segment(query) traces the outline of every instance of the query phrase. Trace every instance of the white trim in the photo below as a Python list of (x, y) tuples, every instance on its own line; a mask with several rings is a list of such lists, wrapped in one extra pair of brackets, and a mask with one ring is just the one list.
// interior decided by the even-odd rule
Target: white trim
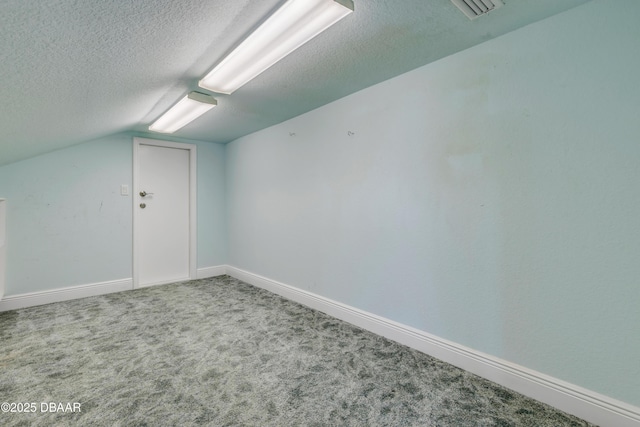
[[(190, 236), (189, 263), (189, 277), (184, 280), (196, 279), (197, 275), (197, 146), (193, 144), (181, 143), (169, 141), (133, 137), (133, 192), (134, 202), (132, 203), (133, 215), (133, 288), (139, 288), (139, 271), (138, 267), (139, 257), (137, 253), (139, 246), (139, 227), (136, 226), (139, 217), (136, 200), (136, 195), (139, 190), (139, 145), (145, 145), (188, 150), (190, 162), (189, 167), (190, 176), (189, 180), (190, 192), (189, 222)], [(176, 282), (174, 280), (161, 283)]]
[(102, 282), (91, 284), (67, 287), (50, 290), (7, 296), (0, 302), (0, 312), (35, 306), (87, 297), (100, 295), (129, 290), (133, 289), (133, 283), (131, 278)]
[(201, 268), (197, 270), (197, 279), (200, 279), (225, 275), (226, 273), (226, 265), (220, 265), (216, 266)]
[(628, 404), (496, 357), (469, 348), (402, 324), (292, 286), (284, 284), (232, 266), (226, 266), (226, 274), (257, 287), (267, 290), (352, 324), (410, 347), (497, 383), (515, 391), (598, 425), (624, 427), (640, 427), (640, 408)]
[[(101, 282), (90, 284), (73, 286), (44, 291), (40, 291), (4, 297), (0, 302), (0, 312), (64, 301), (99, 295), (130, 290), (134, 289), (132, 278)], [(220, 276), (226, 274), (226, 265), (219, 265), (197, 269), (197, 278), (199, 279)], [(165, 282), (150, 284), (143, 287), (174, 283), (178, 283), (182, 280), (173, 280)], [(191, 280), (186, 278), (181, 281)]]

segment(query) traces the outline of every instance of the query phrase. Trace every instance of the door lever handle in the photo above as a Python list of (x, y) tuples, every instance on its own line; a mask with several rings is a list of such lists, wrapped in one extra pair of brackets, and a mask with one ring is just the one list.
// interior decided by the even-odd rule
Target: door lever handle
[(148, 195), (152, 195), (155, 193), (147, 193), (146, 191), (142, 191), (139, 193), (141, 197), (144, 197)]

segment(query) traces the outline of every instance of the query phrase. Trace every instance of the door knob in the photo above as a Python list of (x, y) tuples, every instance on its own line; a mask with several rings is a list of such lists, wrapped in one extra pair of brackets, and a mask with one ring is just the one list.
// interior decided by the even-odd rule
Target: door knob
[(146, 204), (145, 203), (141, 203), (140, 206), (140, 208), (144, 209), (145, 207), (146, 209)]
[(155, 193), (147, 193), (147, 192), (143, 190), (144, 191), (142, 191), (139, 193), (141, 197), (144, 197), (148, 195), (152, 195)]

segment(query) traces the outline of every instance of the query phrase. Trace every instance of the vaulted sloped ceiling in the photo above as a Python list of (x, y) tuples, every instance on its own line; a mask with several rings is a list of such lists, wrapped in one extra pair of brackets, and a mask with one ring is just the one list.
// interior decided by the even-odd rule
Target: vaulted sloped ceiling
[[(145, 132), (150, 123), (190, 90), (197, 89), (197, 82), (227, 52), (284, 1), (278, 0), (0, 0), (0, 165), (111, 134), (127, 131)], [(583, 3), (588, 0), (505, 0), (505, 6), (473, 21), (468, 20), (449, 0), (354, 0), (355, 12), (231, 95), (216, 95), (219, 106), (176, 133), (176, 137), (223, 143), (298, 115), (371, 85)]]

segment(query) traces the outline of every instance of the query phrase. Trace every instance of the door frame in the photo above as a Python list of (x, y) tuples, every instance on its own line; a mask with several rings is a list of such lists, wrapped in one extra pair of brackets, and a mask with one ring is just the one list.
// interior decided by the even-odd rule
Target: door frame
[(139, 162), (140, 158), (139, 147), (143, 145), (188, 150), (189, 152), (189, 196), (189, 279), (195, 279), (197, 275), (197, 177), (196, 169), (197, 161), (197, 145), (191, 144), (135, 137), (133, 139), (133, 186), (132, 190), (133, 228), (133, 263), (132, 267), (133, 277), (133, 289), (139, 288), (139, 252), (141, 247), (140, 243), (139, 211), (138, 207), (139, 201), (139, 194), (140, 166)]

